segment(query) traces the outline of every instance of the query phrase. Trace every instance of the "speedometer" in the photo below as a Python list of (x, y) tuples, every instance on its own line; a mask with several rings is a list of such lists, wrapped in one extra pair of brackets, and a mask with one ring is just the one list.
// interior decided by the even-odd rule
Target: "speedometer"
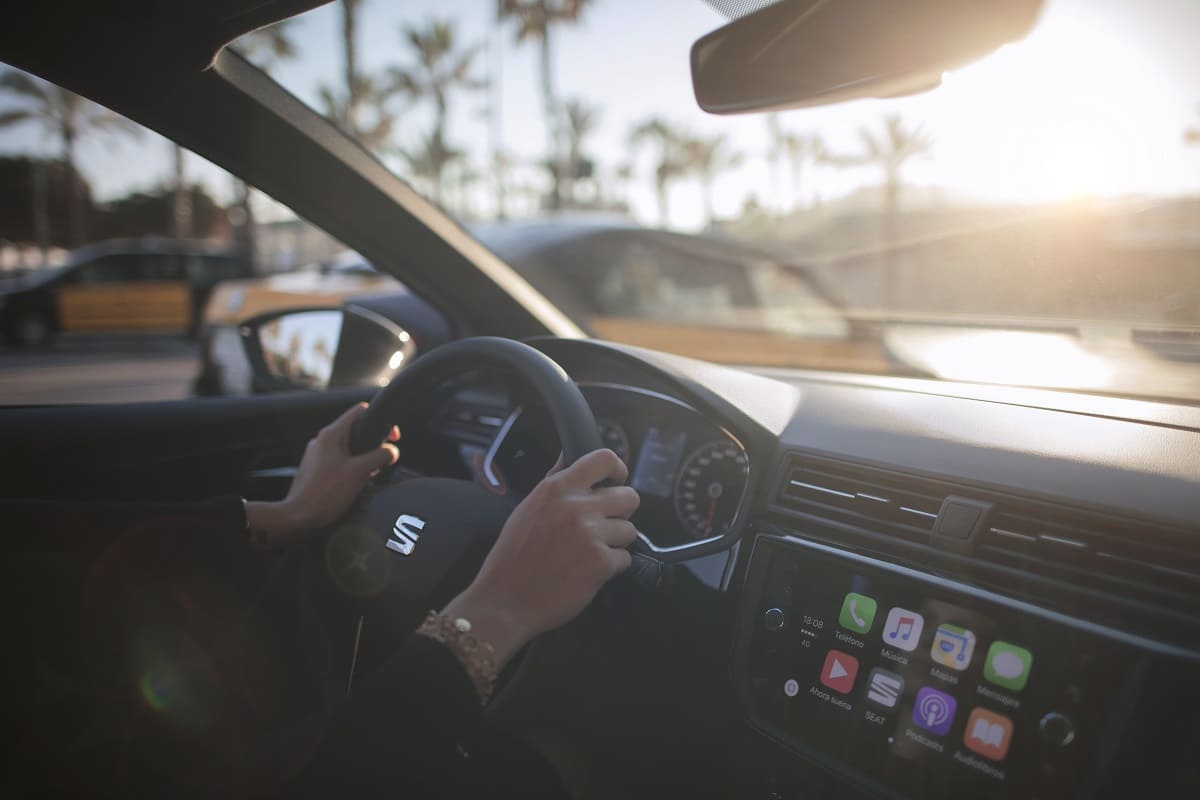
[(725, 439), (707, 443), (693, 452), (681, 467), (675, 490), (675, 503), (678, 519), (691, 536), (698, 539), (707, 538), (725, 533), (733, 522), (745, 491), (748, 478), (748, 462), (745, 452), (733, 441)]

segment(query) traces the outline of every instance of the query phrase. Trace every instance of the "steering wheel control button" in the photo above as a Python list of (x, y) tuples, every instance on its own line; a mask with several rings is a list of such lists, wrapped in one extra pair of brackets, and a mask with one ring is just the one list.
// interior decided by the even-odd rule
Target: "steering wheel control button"
[(1039, 731), (1044, 741), (1055, 746), (1064, 747), (1072, 743), (1075, 738), (1075, 727), (1073, 721), (1064, 714), (1057, 712), (1049, 712), (1040, 719), (1039, 726)]
[(785, 681), (783, 688), (784, 694), (789, 698), (797, 696), (800, 690), (799, 682), (794, 679), (789, 678), (789, 679)]
[(770, 608), (764, 614), (763, 619), (766, 629), (772, 631), (777, 631), (783, 629), (786, 623), (786, 618), (784, 612), (778, 608)]

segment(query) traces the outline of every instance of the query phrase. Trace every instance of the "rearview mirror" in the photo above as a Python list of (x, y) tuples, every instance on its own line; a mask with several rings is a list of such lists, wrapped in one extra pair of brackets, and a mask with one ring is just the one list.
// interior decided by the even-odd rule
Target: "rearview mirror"
[(267, 392), (295, 389), (319, 390), (357, 386), (384, 386), (415, 356), (415, 344), (409, 334), (391, 321), (368, 310), (349, 305), (343, 309), (322, 308), (272, 312), (249, 320), (241, 325), (239, 330), (252, 373), (252, 391)]
[(1043, 0), (781, 0), (704, 36), (692, 46), (691, 61), (695, 94), (701, 109), (718, 115), (829, 104), (854, 99), (900, 96), (936, 88), (944, 72), (978, 59), (1027, 34), (1035, 22)]

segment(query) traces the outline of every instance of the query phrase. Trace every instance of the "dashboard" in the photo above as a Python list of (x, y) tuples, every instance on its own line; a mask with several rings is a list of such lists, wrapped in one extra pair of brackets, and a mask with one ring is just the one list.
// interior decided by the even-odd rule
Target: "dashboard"
[[(644, 551), (671, 568), (670, 590), (635, 597), (603, 651), (581, 648), (575, 675), (597, 670), (594, 684), (619, 684), (607, 705), (624, 705), (640, 690), (616, 679), (636, 651), (639, 675), (661, 668), (664, 676), (641, 701), (659, 709), (631, 758), (653, 750), (659, 768), (695, 775), (696, 783), (725, 796), (938, 798), (1121, 797), (1151, 789), (1176, 797), (1200, 794), (1200, 725), (1200, 548), (1200, 410), (1187, 406), (860, 376), (732, 370), (661, 354), (599, 343), (547, 340), (536, 343), (574, 377), (594, 410), (603, 441), (626, 461), (643, 503), (635, 518)], [(492, 385), (454, 394), (444, 414), (464, 465), (479, 478), (522, 492), (536, 484), (558, 455), (553, 432), (536, 406)], [(716, 744), (694, 738), (708, 724), (729, 732)], [(599, 725), (602, 704), (593, 697), (588, 724)]]

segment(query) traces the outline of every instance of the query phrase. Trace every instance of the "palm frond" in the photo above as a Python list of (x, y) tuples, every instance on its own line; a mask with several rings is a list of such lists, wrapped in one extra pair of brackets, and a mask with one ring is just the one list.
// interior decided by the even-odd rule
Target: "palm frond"
[(16, 70), (8, 70), (0, 75), (0, 89), (39, 103), (47, 104), (51, 102), (49, 91), (50, 85), (44, 82)]
[(37, 120), (38, 116), (34, 112), (27, 109), (18, 109), (0, 113), (0, 128), (12, 126), (28, 121)]

